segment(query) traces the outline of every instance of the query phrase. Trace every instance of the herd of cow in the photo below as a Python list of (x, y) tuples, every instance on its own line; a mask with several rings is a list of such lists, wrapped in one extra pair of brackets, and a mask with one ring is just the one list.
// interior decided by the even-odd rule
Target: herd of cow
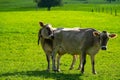
[[(94, 29), (90, 28), (58, 28), (53, 28), (52, 25), (48, 24), (44, 24), (43, 22), (39, 22), (40, 26), (41, 26), (38, 35), (38, 45), (40, 41), (42, 46), (42, 47), (46, 55), (47, 60), (48, 64), (47, 69), (49, 72), (50, 68), (50, 58), (52, 58), (52, 70), (56, 71), (60, 71), (60, 60), (61, 56), (67, 53), (72, 55), (73, 56), (73, 60), (70, 69), (73, 69), (76, 60), (76, 56), (79, 55), (80, 57), (80, 63), (78, 69), (81, 70), (81, 73), (84, 73), (84, 68), (86, 61), (86, 56), (87, 54), (91, 57), (92, 71), (93, 74), (96, 74), (95, 68), (94, 65), (95, 65), (94, 58), (96, 54), (100, 49), (105, 50), (107, 49), (107, 43), (109, 39), (109, 38), (113, 38), (117, 35), (115, 34), (111, 34), (105, 31), (100, 32)], [(57, 55), (57, 59), (56, 57)]]

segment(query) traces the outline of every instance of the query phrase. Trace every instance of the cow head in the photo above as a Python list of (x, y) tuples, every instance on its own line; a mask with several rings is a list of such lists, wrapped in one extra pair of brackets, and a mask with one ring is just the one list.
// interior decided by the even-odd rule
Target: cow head
[(48, 24), (44, 24), (43, 22), (39, 22), (39, 25), (43, 28), (40, 29), (41, 37), (45, 38), (46, 39), (52, 39), (53, 37), (53, 30), (52, 25)]
[(93, 35), (99, 37), (101, 49), (104, 50), (108, 49), (107, 48), (107, 43), (109, 39), (109, 38), (113, 38), (116, 37), (116, 34), (110, 34), (105, 31), (100, 32), (96, 31), (95, 32), (94, 30)]

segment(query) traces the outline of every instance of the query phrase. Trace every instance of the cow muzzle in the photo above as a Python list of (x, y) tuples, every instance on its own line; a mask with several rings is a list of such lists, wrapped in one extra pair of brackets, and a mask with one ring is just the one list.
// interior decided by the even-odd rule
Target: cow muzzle
[(101, 46), (102, 51), (103, 50), (107, 50), (107, 47), (105, 46)]

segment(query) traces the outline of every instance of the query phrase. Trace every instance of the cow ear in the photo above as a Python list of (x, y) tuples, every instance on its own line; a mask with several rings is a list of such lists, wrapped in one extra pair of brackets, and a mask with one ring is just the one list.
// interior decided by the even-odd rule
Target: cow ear
[(117, 37), (117, 34), (109, 34), (110, 39), (111, 38), (113, 38)]
[(44, 27), (44, 23), (43, 22), (39, 22), (40, 26), (43, 27)]
[(96, 31), (94, 31), (93, 34), (95, 36), (99, 36), (100, 34), (100, 32)]

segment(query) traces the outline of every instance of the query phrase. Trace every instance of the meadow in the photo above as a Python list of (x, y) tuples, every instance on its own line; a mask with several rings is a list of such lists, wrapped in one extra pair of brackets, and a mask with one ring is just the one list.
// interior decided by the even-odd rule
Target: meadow
[[(52, 80), (120, 80), (120, 45), (119, 47), (120, 40), (120, 36), (119, 38), (120, 32), (120, 16), (115, 16), (107, 13), (103, 13), (73, 10), (72, 11), (68, 10), (67, 11), (63, 10), (57, 10), (57, 7), (55, 7), (54, 10), (50, 11), (40, 10), (37, 11), (32, 9), (26, 11), (26, 9), (24, 12), (24, 9), (20, 8), (20, 12), (19, 10), (11, 10), (11, 7), (8, 11), (6, 10), (1, 10), (0, 15), (0, 80)], [(45, 23), (49, 23), (53, 25), (53, 27), (66, 27), (73, 28), (71, 27), (90, 28), (94, 28), (100, 31), (106, 30), (107, 31), (111, 33), (116, 33), (118, 36), (114, 39), (110, 39), (108, 45), (108, 49), (109, 50), (105, 51), (100, 50), (98, 54), (96, 56), (96, 65), (95, 65), (97, 73), (98, 74), (94, 75), (91, 72), (91, 67), (90, 58), (91, 57), (87, 56), (87, 62), (85, 66), (85, 74), (81, 74), (79, 70), (76, 70), (79, 64), (79, 57), (77, 60), (75, 67), (75, 69), (71, 70), (69, 70), (70, 65), (72, 60), (72, 56), (68, 54), (65, 54), (61, 59), (61, 64), (60, 66), (62, 71), (58, 73), (51, 71), (49, 72), (45, 71), (47, 67), (47, 63), (46, 59), (45, 54), (40, 45), (37, 45), (37, 37), (38, 31), (40, 28), (38, 22), (41, 21)]]

